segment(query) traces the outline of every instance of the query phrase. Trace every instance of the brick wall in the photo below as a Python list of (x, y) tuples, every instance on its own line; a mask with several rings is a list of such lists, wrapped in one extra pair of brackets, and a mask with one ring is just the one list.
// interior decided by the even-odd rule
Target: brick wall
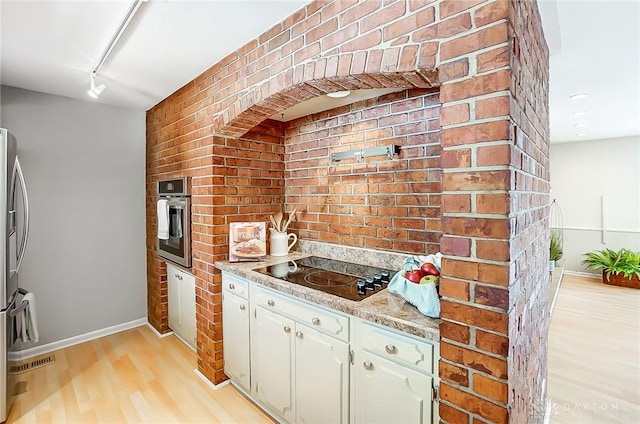
[(512, 277), (510, 287), (509, 336), (509, 359), (508, 364), (510, 417), (512, 422), (542, 422), (546, 401), (547, 353), (548, 347), (547, 338), (549, 326), (548, 307), (549, 278), (546, 271), (549, 249), (549, 129), (548, 92), (549, 88), (548, 49), (543, 40), (542, 27), (536, 5), (528, 2), (515, 2), (510, 10), (509, 19), (512, 32), (511, 81), (512, 100), (511, 105), (512, 129), (512, 166), (516, 183), (511, 192), (513, 216), (511, 246), (513, 258), (511, 262)]
[(485, 2), (452, 2), (446, 10), (449, 19), (467, 23), (472, 33), (441, 43), (440, 69), (461, 69), (456, 73), (447, 73), (441, 78), (443, 191), (442, 250), (444, 254), (441, 283), (442, 305), (440, 378), (441, 420), (448, 423), (491, 422), (504, 423), (509, 422), (508, 369), (509, 323), (508, 319), (511, 251), (510, 191), (512, 184), (510, 126), (510, 89), (508, 9), (510, 4), (504, 1), (484, 3)]
[[(194, 226), (192, 233), (193, 240), (192, 245), (194, 269), (206, 269), (210, 260), (208, 256), (209, 247), (201, 242), (201, 236), (206, 234), (206, 225), (211, 219), (207, 208), (211, 203), (211, 197), (206, 194), (206, 187), (211, 185), (213, 147), (210, 142), (211, 138), (202, 127), (211, 122), (211, 117), (199, 116), (190, 113), (188, 108), (193, 101), (189, 84), (177, 92), (170, 98), (155, 106), (152, 113), (147, 113), (146, 167), (147, 261), (148, 318), (151, 325), (162, 333), (169, 331), (167, 312), (166, 265), (156, 257), (157, 237), (156, 205), (157, 197), (156, 182), (160, 179), (188, 176), (192, 178), (192, 219)], [(199, 279), (197, 285), (202, 286)]]
[(198, 368), (212, 380), (219, 382), (224, 380), (222, 352), (221, 295), (220, 275), (213, 265), (215, 261), (228, 258), (228, 223), (240, 221), (265, 221), (284, 201), (283, 129), (257, 125), (245, 138), (235, 139), (207, 135), (206, 125), (211, 119), (196, 121), (198, 112), (183, 118), (200, 96), (184, 89), (175, 94), (180, 101), (170, 97), (147, 114), (147, 278), (149, 322), (160, 332), (168, 332), (166, 266), (156, 253), (156, 237), (157, 227), (155, 205), (157, 199), (156, 180), (188, 175), (192, 182), (192, 272), (196, 277), (196, 304)]
[[(435, 252), (439, 250), (440, 232), (440, 194), (441, 188), (439, 122), (439, 96), (437, 91), (420, 89), (402, 91), (288, 122), (285, 127), (286, 161), (286, 202), (290, 211), (295, 206), (302, 212), (292, 228), (303, 238), (346, 245), (412, 253)], [(383, 156), (369, 157), (360, 162), (355, 159), (333, 162), (329, 159), (332, 153), (350, 150), (354, 151), (393, 144), (400, 147), (400, 153), (392, 161)]]
[[(362, 246), (373, 242), (373, 234), (365, 221), (379, 218), (380, 207), (404, 207), (388, 222), (377, 221), (383, 248), (432, 251), (438, 241), (429, 239), (435, 216), (414, 216), (409, 211), (432, 214), (440, 203), (443, 252), (440, 410), (443, 423), (540, 422), (534, 410), (543, 395), (546, 374), (546, 307), (548, 111), (547, 109), (547, 53), (535, 2), (510, 2), (506, 0), (364, 1), (315, 1), (208, 69), (207, 71), (148, 112), (148, 182), (150, 191), (159, 176), (187, 173), (194, 176), (194, 271), (198, 284), (198, 368), (216, 384), (225, 378), (222, 372), (220, 281), (212, 262), (226, 257), (226, 235), (230, 219), (263, 220), (286, 199), (288, 211), (296, 204), (310, 205), (296, 228), (304, 237)], [(408, 89), (409, 99), (379, 99), (380, 104), (354, 105), (342, 111), (281, 125), (263, 121), (299, 102), (334, 90), (387, 87)], [(392, 126), (393, 137), (402, 136), (407, 155), (394, 162), (370, 159), (364, 165), (349, 163), (320, 166), (320, 156), (328, 154), (322, 139), (305, 144), (328, 128), (336, 150), (359, 143), (358, 137), (371, 130), (384, 143)], [(157, 329), (166, 330), (166, 286), (162, 266), (152, 252), (155, 240), (154, 203), (148, 200), (149, 319)], [(438, 120), (425, 117), (412, 122), (417, 125), (402, 135), (403, 122), (385, 124), (406, 112), (391, 109), (395, 103), (410, 113), (429, 113), (432, 95), (416, 91), (439, 86), (441, 171), (434, 165), (436, 148), (431, 139), (438, 128), (428, 126)], [(359, 127), (361, 121), (348, 121), (369, 111), (389, 107), (389, 114), (376, 116), (376, 127)], [(424, 167), (405, 177), (394, 165), (423, 161)], [(359, 219), (363, 201), (379, 201), (377, 213)], [(278, 172), (287, 172), (285, 186), (279, 186)], [(341, 127), (352, 126), (344, 139), (338, 136)], [(407, 240), (394, 246), (394, 232)], [(309, 187), (298, 183), (309, 172)], [(434, 194), (435, 185), (441, 183), (442, 195)], [(414, 146), (410, 137), (424, 138)], [(382, 228), (389, 223), (391, 232), (386, 234)]]
[[(443, 191), (442, 247), (447, 259), (443, 260), (441, 346), (441, 418), (448, 423), (487, 422), (518, 423), (543, 422), (544, 382), (547, 373), (546, 354), (548, 274), (545, 267), (548, 256), (547, 220), (548, 190), (548, 55), (535, 2), (498, 1), (487, 4), (456, 2), (459, 17), (469, 13), (469, 18), (457, 18), (471, 23), (473, 34), (442, 44), (440, 70), (462, 63), (470, 69), (468, 76), (446, 76), (441, 80)], [(479, 51), (475, 48), (482, 39), (485, 48)]]

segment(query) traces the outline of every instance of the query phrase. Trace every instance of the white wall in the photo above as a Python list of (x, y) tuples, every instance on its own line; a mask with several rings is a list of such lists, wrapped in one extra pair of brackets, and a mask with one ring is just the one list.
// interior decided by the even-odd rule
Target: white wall
[(2, 86), (0, 124), (14, 134), (18, 141), (18, 151), (28, 188), (31, 211), (31, 222), (29, 242), (19, 278), (21, 286), (33, 292), (36, 296), (41, 345), (138, 319), (146, 317), (145, 198), (145, 112), (104, 105), (10, 87)]
[[(562, 210), (564, 225), (564, 255), (568, 271), (586, 271), (580, 263), (584, 259), (583, 254), (589, 251), (610, 248), (616, 250), (624, 247), (640, 252), (640, 136), (631, 137), (556, 144), (551, 145), (550, 161), (551, 175), (551, 197), (556, 199)], [(605, 196), (604, 211), (604, 225), (603, 219), (602, 196)]]

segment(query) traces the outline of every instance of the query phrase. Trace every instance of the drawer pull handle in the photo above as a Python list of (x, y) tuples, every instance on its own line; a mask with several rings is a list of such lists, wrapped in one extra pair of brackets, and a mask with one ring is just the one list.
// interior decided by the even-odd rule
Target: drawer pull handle
[(268, 300), (267, 304), (269, 305), (267, 306), (274, 306), (275, 304), (274, 300)]
[(386, 352), (390, 354), (395, 354), (397, 351), (396, 347), (394, 345), (390, 344), (389, 344), (385, 346), (385, 348)]
[(363, 363), (363, 367), (367, 370), (371, 370), (373, 369), (373, 365), (370, 361), (366, 361)]
[(231, 282), (228, 286), (230, 290), (235, 290), (235, 285), (232, 283)]
[(315, 316), (312, 320), (312, 324), (316, 325), (320, 325), (320, 319), (316, 317)]
[(284, 328), (283, 328), (285, 333), (290, 333), (291, 329), (291, 327), (289, 326), (284, 326)]
[(246, 308), (247, 307), (243, 304), (240, 305), (240, 310), (244, 311)]
[(296, 333), (296, 337), (300, 339), (304, 338), (303, 337), (303, 333), (301, 331), (297, 331)]

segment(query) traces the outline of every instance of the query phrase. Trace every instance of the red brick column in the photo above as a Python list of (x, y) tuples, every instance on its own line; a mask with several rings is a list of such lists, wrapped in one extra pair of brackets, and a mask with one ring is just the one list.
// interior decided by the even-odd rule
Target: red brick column
[[(542, 422), (546, 369), (546, 348), (548, 275), (544, 265), (547, 259), (548, 125), (547, 95), (548, 87), (548, 56), (535, 3), (498, 1), (479, 6), (474, 2), (457, 2), (440, 11), (441, 18), (448, 14), (471, 25), (470, 33), (461, 38), (443, 42), (440, 47), (443, 190), (442, 203), (443, 259), (440, 378), (441, 419), (449, 423), (485, 422), (514, 423)], [(527, 58), (519, 46), (522, 42), (528, 43)]]
[(512, 37), (511, 79), (512, 95), (511, 107), (512, 129), (512, 168), (515, 175), (515, 187), (511, 190), (512, 204), (512, 230), (511, 249), (512, 253), (509, 322), (509, 359), (508, 364), (510, 417), (512, 422), (542, 422), (545, 409), (549, 318), (548, 311), (549, 278), (546, 269), (549, 251), (549, 117), (548, 102), (549, 80), (549, 57), (536, 4), (531, 2), (514, 2), (510, 10), (509, 18)]

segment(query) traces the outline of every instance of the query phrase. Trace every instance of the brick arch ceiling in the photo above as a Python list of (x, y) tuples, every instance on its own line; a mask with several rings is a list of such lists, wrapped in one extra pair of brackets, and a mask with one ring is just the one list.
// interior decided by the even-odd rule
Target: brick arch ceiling
[[(338, 74), (332, 77), (315, 78), (315, 73), (308, 63), (306, 67), (291, 68), (281, 73), (275, 77), (254, 88), (220, 113), (217, 118), (214, 125), (214, 135), (238, 138), (274, 114), (279, 113), (303, 101), (332, 92), (346, 90), (392, 88), (429, 88), (439, 86), (436, 69), (419, 69), (403, 72), (370, 72)], [(335, 62), (339, 63), (340, 57), (334, 57)], [(332, 59), (322, 59), (328, 62)]]

